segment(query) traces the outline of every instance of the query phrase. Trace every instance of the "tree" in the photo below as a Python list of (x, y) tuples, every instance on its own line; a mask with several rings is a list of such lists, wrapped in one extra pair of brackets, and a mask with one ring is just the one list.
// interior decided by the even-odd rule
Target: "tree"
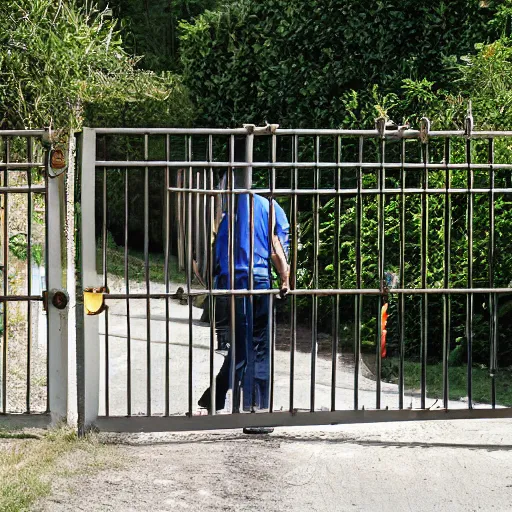
[(178, 57), (179, 43), (177, 28), (179, 21), (184, 20), (191, 21), (205, 10), (214, 8), (218, 0), (153, 0), (149, 1), (133, 0), (115, 0), (109, 1), (103, 0), (100, 5), (112, 8), (114, 16), (119, 20), (118, 27), (123, 38), (125, 49), (132, 54), (143, 56), (138, 66), (154, 71), (178, 70), (180, 66)]
[[(153, 73), (135, 70), (137, 61), (124, 50), (121, 38), (115, 27), (117, 22), (92, 6), (79, 6), (74, 0), (57, 2), (50, 0), (5, 0), (0, 7), (0, 126), (17, 128), (45, 126), (51, 124), (60, 129), (74, 129), (81, 126), (86, 111), (92, 121), (119, 124), (123, 109), (119, 109), (119, 103), (136, 104), (141, 119), (133, 121), (143, 124), (144, 112), (152, 111), (151, 123), (170, 124), (188, 124), (192, 115), (191, 105), (179, 79), (168, 74), (158, 76)], [(160, 115), (156, 119), (154, 102), (161, 103)]]

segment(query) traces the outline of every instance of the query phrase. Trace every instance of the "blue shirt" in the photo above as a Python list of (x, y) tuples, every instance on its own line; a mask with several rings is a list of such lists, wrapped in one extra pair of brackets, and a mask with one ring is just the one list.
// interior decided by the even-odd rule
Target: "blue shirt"
[[(235, 276), (240, 277), (247, 277), (249, 273), (250, 249), (250, 194), (241, 194), (236, 196), (236, 212), (234, 226), (234, 256)], [(269, 229), (269, 210), (270, 203), (267, 198), (254, 194), (254, 262), (253, 275), (270, 278)], [(229, 220), (225, 211), (218, 230), (215, 246), (215, 275), (229, 278), (229, 251), (228, 240)], [(288, 256), (289, 248), (289, 232), (290, 226), (284, 211), (277, 202), (273, 199), (273, 207), (275, 218), (275, 233), (280, 241), (286, 256)]]

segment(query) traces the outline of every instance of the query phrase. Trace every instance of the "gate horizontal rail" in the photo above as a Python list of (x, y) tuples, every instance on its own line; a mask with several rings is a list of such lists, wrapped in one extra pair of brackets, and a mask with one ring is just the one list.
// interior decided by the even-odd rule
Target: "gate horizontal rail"
[[(118, 192), (124, 200), (123, 238), (124, 284), (105, 296), (106, 304), (123, 301), (126, 311), (124, 408), (121, 413), (111, 387), (117, 376), (108, 359), (119, 332), (114, 329), (114, 314), (105, 309), (102, 350), (105, 360), (100, 362), (98, 342), (84, 335), (84, 362), (89, 344), (95, 347), (94, 364), (103, 366), (103, 414), (83, 412), (83, 420), (106, 430), (189, 430), (210, 428), (490, 417), (512, 417), (512, 408), (501, 406), (497, 385), (500, 349), (498, 339), (500, 301), (512, 294), (503, 227), (496, 236), (496, 222), (506, 223), (510, 209), (512, 160), (499, 144), (512, 138), (512, 131), (476, 131), (469, 116), (464, 130), (432, 131), (426, 119), (420, 129), (389, 129), (379, 120), (375, 130), (314, 130), (248, 126), (236, 129), (178, 128), (111, 128), (85, 129), (83, 145), (96, 150), (82, 154), (82, 202), (97, 196), (97, 212), (89, 208), (82, 218), (83, 246), (101, 246), (101, 282), (83, 282), (85, 286), (110, 284), (108, 256), (110, 173), (122, 176)], [(252, 308), (254, 298), (267, 297), (270, 303), (269, 332), (269, 412), (239, 414), (239, 405), (231, 402), (231, 413), (195, 416), (194, 381), (196, 374), (193, 311), (193, 298), (206, 295), (210, 310), (208, 377), (211, 401), (215, 401), (215, 303), (221, 296), (229, 299), (230, 337), (235, 339), (235, 306), (244, 296)], [(249, 236), (248, 286), (217, 289), (214, 283), (214, 251), (211, 244), (218, 221), (220, 200), (228, 222), (229, 275), (234, 275), (237, 201), (246, 196), (249, 200), (249, 233), (254, 233), (254, 195), (269, 197), (268, 234), (274, 233), (270, 221), (278, 200), (290, 215), (290, 261), (292, 281), (289, 296), (289, 372), (287, 413), (274, 410), (276, 354), (276, 324), (273, 308), (279, 289), (254, 290), (254, 235)], [(169, 403), (174, 397), (170, 344), (172, 326), (170, 298), (185, 300), (188, 308), (188, 352), (186, 356), (186, 407), (182, 417), (174, 416)], [(150, 275), (150, 179), (163, 171), (164, 291), (156, 291)], [(133, 405), (134, 350), (130, 306), (136, 300), (145, 301), (145, 312), (135, 316), (145, 322), (145, 416), (141, 418)], [(144, 290), (134, 290), (129, 271), (131, 194), (136, 194), (142, 206)], [(295, 381), (305, 367), (299, 365), (298, 315), (309, 315), (309, 413), (297, 411)], [(387, 410), (391, 399), (383, 396), (386, 331), (380, 312), (393, 299), (393, 347), (387, 343), (398, 368), (395, 410)], [(153, 306), (160, 300), (165, 302), (165, 373), (161, 386), (153, 390)], [(318, 352), (321, 328), (332, 313), (329, 358), (329, 411), (318, 410), (316, 396), (321, 356)], [(353, 360), (353, 395), (349, 410), (338, 409), (340, 342)], [(451, 353), (463, 352), (467, 397), (462, 410), (455, 408), (450, 393)], [(362, 360), (364, 345), (373, 345), (375, 402), (371, 408), (361, 402)], [(478, 363), (488, 371), (488, 407), (473, 398), (474, 343), (479, 342)], [(175, 292), (170, 280), (170, 263), (173, 247), (185, 263), (185, 294)], [(407, 409), (406, 363), (419, 364), (418, 405)], [(441, 391), (428, 392), (426, 380), (436, 364), (441, 367)], [(84, 275), (96, 276), (96, 254), (89, 250), (84, 260)], [(199, 270), (206, 282), (206, 289), (193, 288), (193, 277)], [(230, 379), (235, 382), (236, 349), (230, 348)], [(130, 182), (137, 171), (141, 177), (135, 191)], [(306, 249), (298, 243), (305, 230), (308, 234)], [(162, 410), (155, 410), (154, 399), (163, 400)], [(325, 274), (330, 276), (332, 287), (325, 287)], [(432, 408), (439, 398), (442, 408)]]
[(410, 421), (453, 420), (495, 418), (512, 418), (512, 408), (500, 408), (498, 409), (474, 409), (470, 411), (466, 409), (402, 410), (377, 410), (335, 411), (316, 411), (312, 413), (308, 411), (263, 413), (249, 414), (236, 414), (231, 416), (228, 423), (224, 415), (167, 417), (153, 416), (149, 418), (142, 416), (120, 417), (99, 417), (95, 423), (96, 427), (103, 431), (110, 432), (145, 432), (184, 431), (244, 428), (249, 427), (285, 427), (335, 425), (362, 423), (377, 423)]
[[(305, 169), (377, 169), (381, 167), (384, 169), (417, 169), (421, 170), (425, 169), (452, 170), (468, 169), (468, 164), (428, 164), (428, 165), (412, 163), (407, 164), (395, 163), (386, 163), (381, 166), (375, 163), (368, 163), (346, 162), (341, 163), (329, 162), (303, 162), (299, 163), (283, 162), (254, 162), (250, 163), (244, 162), (210, 161), (176, 161), (142, 160), (129, 161), (115, 160), (111, 161), (107, 160), (97, 160), (96, 165), (102, 167), (129, 168), (136, 167), (141, 168), (150, 167), (205, 168), (259, 168), (266, 169), (271, 167), (277, 169), (288, 169), (292, 168)], [(496, 170), (508, 169), (512, 169), (512, 164), (481, 164), (470, 164), (469, 169), (488, 170), (492, 168)], [(215, 193), (215, 191), (209, 190), (190, 189), (197, 193)], [(233, 193), (237, 194), (244, 193), (236, 189)], [(294, 192), (301, 190), (295, 189)]]
[[(419, 139), (422, 134), (422, 130), (390, 130), (386, 129), (384, 133), (377, 129), (360, 130), (354, 129), (283, 129), (277, 128), (273, 132), (265, 127), (261, 131), (253, 132), (251, 128), (237, 128), (233, 129), (219, 128), (94, 128), (96, 134), (101, 135), (241, 135), (246, 136), (251, 134), (266, 136), (274, 134), (284, 136), (336, 136), (377, 138), (384, 136), (391, 139), (402, 138)], [(512, 130), (473, 130), (469, 133), (465, 130), (445, 130), (441, 131), (429, 130), (428, 136), (433, 138), (462, 137), (470, 137), (476, 139), (484, 139), (504, 137), (512, 137)]]
[[(377, 296), (398, 295), (415, 295), (422, 294), (445, 295), (466, 295), (470, 293), (483, 294), (493, 293), (500, 294), (512, 294), (512, 288), (483, 288), (447, 288), (403, 289), (395, 288), (388, 291), (384, 291), (380, 289), (371, 289), (367, 288), (355, 289), (296, 289), (287, 291), (287, 295), (307, 296), (316, 295), (328, 296), (343, 295), (353, 296), (356, 295), (373, 295)], [(209, 291), (199, 290), (192, 290), (186, 294), (192, 297), (208, 295), (215, 296), (231, 296), (280, 295), (279, 289), (262, 290), (234, 289), (236, 290), (213, 290)], [(176, 299), (180, 298), (183, 294), (173, 293), (152, 293), (148, 294), (140, 293), (132, 293), (128, 294), (116, 293), (109, 294), (105, 296), (105, 301), (124, 299), (162, 299), (171, 298)]]

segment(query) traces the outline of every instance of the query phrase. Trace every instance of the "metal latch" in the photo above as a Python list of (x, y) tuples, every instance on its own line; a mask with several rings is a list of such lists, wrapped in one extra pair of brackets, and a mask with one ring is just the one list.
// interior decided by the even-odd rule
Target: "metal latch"
[(108, 287), (98, 287), (96, 288), (88, 288), (84, 289), (84, 307), (86, 315), (100, 315), (106, 308), (105, 299), (104, 295), (109, 293)]
[(66, 308), (69, 302), (69, 296), (67, 292), (63, 290), (53, 289), (48, 292), (47, 290), (42, 291), (43, 305), (43, 309), (45, 312), (48, 311), (48, 304), (50, 298), (52, 304), (56, 309), (63, 310)]

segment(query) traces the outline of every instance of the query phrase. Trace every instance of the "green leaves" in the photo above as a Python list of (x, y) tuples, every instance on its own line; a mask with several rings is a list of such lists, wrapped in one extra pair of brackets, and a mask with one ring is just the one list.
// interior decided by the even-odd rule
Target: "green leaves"
[(0, 4), (0, 32), (3, 43), (0, 47), (0, 110), (3, 116), (0, 120), (1, 127), (24, 128), (47, 126), (51, 123), (58, 129), (75, 129), (80, 127), (88, 114), (88, 124), (122, 124), (125, 103), (137, 103), (140, 119), (146, 112), (153, 123), (157, 123), (156, 117), (157, 103), (161, 112), (159, 124), (189, 124), (193, 113), (192, 106), (180, 81), (169, 73), (158, 75), (135, 70), (138, 59), (131, 56), (124, 50), (120, 34), (115, 28), (117, 21), (92, 7), (80, 7), (80, 3), (73, 0), (58, 2), (51, 0), (6, 0)]
[[(217, 11), (204, 13), (193, 21), (180, 24), (181, 56), (185, 79), (202, 114), (199, 121), (222, 126), (269, 120), (291, 127), (350, 127), (344, 123), (373, 124), (374, 117), (372, 88), (377, 85), (383, 97), (394, 93), (393, 112), (403, 116), (398, 96), (412, 93), (406, 90), (401, 93), (402, 78), (410, 79), (406, 87), (413, 88), (416, 81), (420, 86), (416, 93), (424, 95), (416, 101), (432, 101), (427, 94), (430, 83), (450, 85), (452, 72), (446, 68), (447, 56), (455, 55), (455, 60), (470, 51), (475, 43), (486, 38), (490, 30), (486, 25), (492, 14), (492, 9), (480, 9), (477, 1), (457, 0), (449, 3), (411, 0), (370, 4), (358, 1), (314, 0), (305, 5), (284, 0), (265, 0), (258, 2), (235, 0), (220, 6)], [(343, 98), (353, 89), (358, 95), (358, 104), (348, 112)], [(380, 104), (386, 112), (391, 107)]]
[[(9, 238), (9, 251), (18, 259), (22, 261), (26, 261), (28, 256), (27, 245), (27, 237), (24, 233), (19, 233), (14, 235)], [(31, 260), (39, 266), (42, 262), (43, 252), (42, 245), (38, 243), (32, 243), (31, 248)]]

